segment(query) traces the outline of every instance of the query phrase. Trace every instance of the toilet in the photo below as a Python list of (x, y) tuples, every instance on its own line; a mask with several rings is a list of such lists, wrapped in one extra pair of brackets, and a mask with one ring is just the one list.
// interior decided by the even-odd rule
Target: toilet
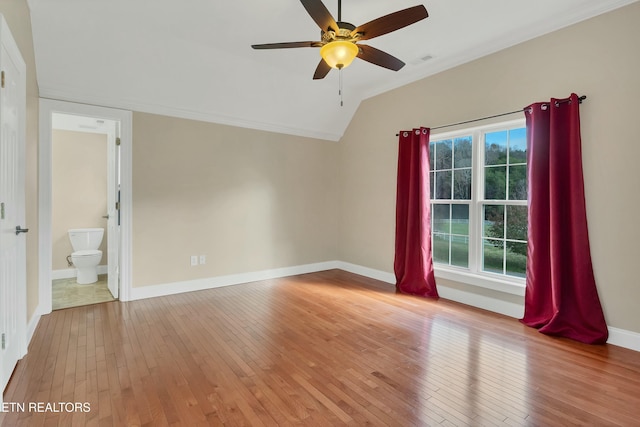
[(102, 256), (102, 251), (98, 250), (103, 238), (104, 232), (104, 228), (86, 228), (82, 229), (71, 229), (67, 231), (74, 251), (71, 255), (72, 264), (77, 268), (77, 284), (89, 284), (97, 282), (97, 267), (101, 260)]

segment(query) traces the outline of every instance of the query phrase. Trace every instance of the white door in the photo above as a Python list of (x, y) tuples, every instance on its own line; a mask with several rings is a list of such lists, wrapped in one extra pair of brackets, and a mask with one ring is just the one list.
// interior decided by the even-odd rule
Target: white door
[(0, 391), (4, 390), (18, 361), (26, 352), (26, 236), (21, 230), (25, 225), (25, 189), (24, 185), (25, 157), (25, 104), (26, 100), (25, 81), (25, 65), (3, 18), (0, 14), (0, 183), (0, 331), (1, 335), (0, 356), (1, 363), (0, 380)]
[(117, 208), (119, 204), (118, 196), (119, 188), (119, 143), (119, 123), (113, 122), (112, 130), (108, 135), (107, 188), (107, 237), (108, 259), (108, 287), (113, 297), (117, 299), (119, 295), (119, 212)]

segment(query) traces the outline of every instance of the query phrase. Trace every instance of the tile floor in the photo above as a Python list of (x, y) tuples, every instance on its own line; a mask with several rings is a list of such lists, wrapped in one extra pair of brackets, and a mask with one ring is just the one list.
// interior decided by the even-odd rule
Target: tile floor
[(79, 306), (112, 301), (115, 301), (107, 286), (107, 275), (100, 275), (96, 283), (85, 285), (78, 285), (75, 278), (52, 280), (52, 309), (55, 310)]

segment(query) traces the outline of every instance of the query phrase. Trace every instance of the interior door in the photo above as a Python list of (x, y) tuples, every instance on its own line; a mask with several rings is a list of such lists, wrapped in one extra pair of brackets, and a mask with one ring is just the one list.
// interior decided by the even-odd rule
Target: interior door
[(118, 197), (119, 189), (119, 123), (113, 121), (113, 125), (108, 135), (107, 194), (107, 236), (108, 258), (108, 288), (115, 299), (119, 297), (119, 227)]
[(18, 361), (26, 352), (26, 240), (24, 232), (25, 208), (25, 188), (24, 184), (25, 158), (25, 92), (26, 67), (2, 17), (0, 15), (0, 67), (1, 71), (0, 98), (0, 332), (1, 336), (0, 355), (1, 366), (0, 377), (0, 391), (4, 390)]

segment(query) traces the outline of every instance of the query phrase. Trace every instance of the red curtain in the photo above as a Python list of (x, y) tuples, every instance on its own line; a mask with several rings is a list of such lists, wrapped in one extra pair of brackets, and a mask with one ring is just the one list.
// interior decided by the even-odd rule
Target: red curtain
[(597, 292), (590, 254), (585, 204), (580, 133), (579, 100), (575, 93), (568, 99), (551, 99), (551, 103), (535, 103), (525, 109), (527, 127), (529, 212), (528, 249), (524, 323), (546, 334), (566, 337), (590, 344), (605, 343), (608, 337), (608, 331)]
[(394, 270), (397, 282), (396, 287), (399, 292), (434, 298), (438, 298), (433, 267), (431, 245), (430, 214), (429, 143), (430, 130), (426, 127), (410, 131), (400, 131), (399, 136), (396, 217), (396, 232)]

